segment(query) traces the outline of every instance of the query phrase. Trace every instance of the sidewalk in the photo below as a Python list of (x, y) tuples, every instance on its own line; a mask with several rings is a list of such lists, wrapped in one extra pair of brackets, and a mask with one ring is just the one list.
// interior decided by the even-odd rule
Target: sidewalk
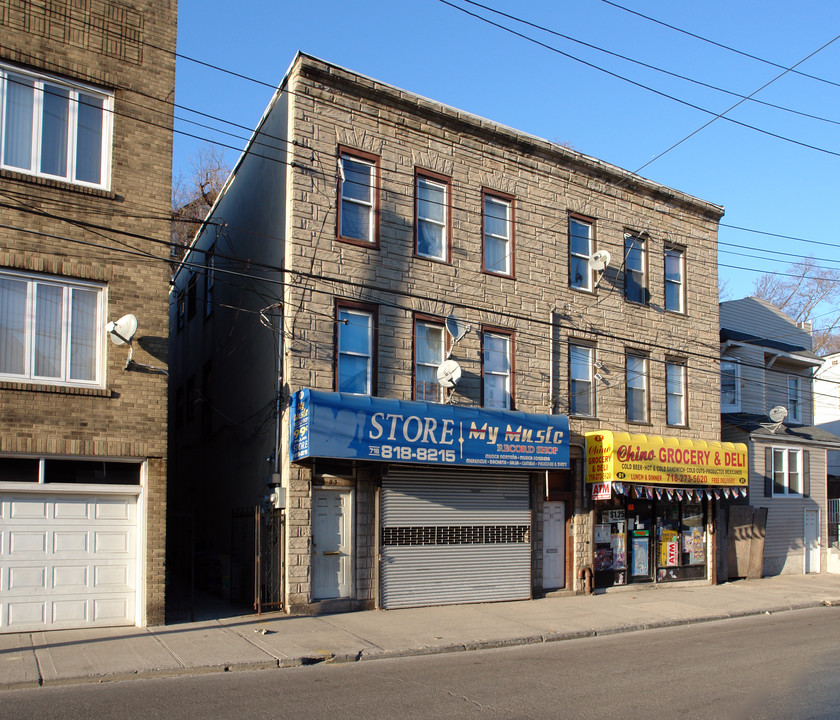
[(104, 628), (0, 635), (0, 690), (49, 685), (241, 670), (280, 668), (327, 662), (346, 662), (539, 643), (830, 605), (840, 606), (840, 575), (825, 574), (735, 581), (718, 586), (663, 586), (630, 588), (587, 596), (565, 596), (526, 601), (348, 613), (322, 616), (251, 615), (151, 628)]

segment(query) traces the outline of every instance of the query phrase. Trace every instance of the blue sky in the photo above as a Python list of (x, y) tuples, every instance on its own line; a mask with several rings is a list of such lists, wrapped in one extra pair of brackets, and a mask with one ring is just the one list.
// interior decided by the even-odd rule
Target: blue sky
[[(829, 43), (795, 69), (831, 83), (795, 74), (784, 70), (693, 38), (601, 0), (549, 1), (479, 0), (484, 5), (551, 31), (540, 30), (461, 0), (393, 0), (289, 2), (285, 0), (204, 1), (180, 0), (177, 52), (275, 87), (299, 50), (396, 86), (575, 149), (726, 208), (720, 233), (719, 273), (733, 299), (751, 294), (754, 279), (762, 272), (784, 272), (794, 261), (810, 254), (829, 267), (840, 268), (840, 242), (835, 215), (840, 202), (840, 39), (840, 4), (834, 0), (765, 0), (656, 2), (652, 0), (609, 0), (636, 12), (788, 69)], [(271, 97), (272, 88), (179, 58), (177, 68), (174, 173), (185, 173), (202, 141), (189, 135), (235, 147), (226, 154), (232, 165)], [(656, 160), (659, 155), (738, 102), (740, 98), (615, 57), (619, 55), (746, 97), (770, 83), (752, 97), (780, 108), (745, 101), (726, 115), (741, 125), (720, 118)], [(453, 4), (554, 48), (549, 49), (452, 8)]]

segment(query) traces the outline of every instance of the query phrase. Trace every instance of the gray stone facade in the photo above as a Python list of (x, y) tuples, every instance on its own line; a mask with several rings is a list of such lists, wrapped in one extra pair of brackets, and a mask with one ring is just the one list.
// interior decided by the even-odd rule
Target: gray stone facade
[[(563, 147), (448, 107), (301, 54), (295, 61), (214, 213), (228, 224), (225, 234), (236, 258), (216, 262), (241, 268), (247, 256), (256, 275), (276, 281), (257, 302), (235, 296), (253, 310), (267, 310), (282, 331), (272, 335), (239, 313), (232, 334), (249, 342), (248, 354), (280, 355), (283, 407), (299, 388), (335, 390), (336, 299), (374, 305), (377, 311), (376, 396), (412, 400), (416, 316), (444, 319), (452, 312), (473, 327), (452, 352), (464, 371), (452, 401), (465, 407), (482, 405), (482, 328), (496, 328), (511, 334), (514, 352), (512, 382), (515, 409), (531, 413), (570, 413), (569, 344), (595, 347), (600, 369), (593, 417), (571, 416), (572, 468), (569, 472), (570, 591), (582, 589), (576, 570), (591, 563), (591, 503), (585, 499), (581, 466), (583, 433), (600, 429), (719, 440), (717, 232), (722, 209)], [(288, 462), (288, 416), (283, 414), (279, 468), (287, 491), (287, 603), (291, 610), (311, 608), (311, 499), (319, 468)], [(339, 149), (375, 158), (378, 164), (378, 237), (370, 246), (338, 238)], [(418, 256), (415, 251), (415, 178), (418, 171), (446, 177), (451, 195), (451, 255), (445, 263)], [(372, 491), (379, 475), (376, 466), (357, 468), (355, 599), (365, 605), (376, 601), (375, 507)], [(484, 191), (511, 199), (514, 255), (508, 276), (484, 271), (482, 209)], [(570, 288), (569, 217), (586, 217), (594, 228), (593, 249), (608, 250), (613, 259), (593, 291)], [(647, 422), (628, 424), (625, 353), (640, 353), (648, 361)], [(679, 428), (666, 424), (665, 361), (686, 363), (688, 420)], [(646, 303), (625, 300), (625, 233), (644, 238)], [(665, 310), (665, 248), (677, 248), (684, 256), (684, 311)], [(271, 400), (277, 381), (269, 367), (263, 374), (226, 381), (247, 390), (248, 403), (238, 417)], [(201, 356), (175, 338), (173, 363), (183, 363), (182, 381), (212, 354)], [(540, 531), (534, 528), (532, 564), (534, 592), (541, 592)], [(533, 517), (540, 513), (544, 473), (533, 474)], [(215, 312), (213, 333), (224, 335), (235, 314)], [(220, 239), (217, 230), (198, 238), (194, 257)], [(256, 471), (248, 479), (249, 497), (257, 498), (261, 482)], [(264, 183), (275, 191), (271, 209), (256, 206), (269, 201)], [(264, 441), (260, 452), (265, 457), (272, 448)], [(244, 356), (232, 344), (229, 357)]]

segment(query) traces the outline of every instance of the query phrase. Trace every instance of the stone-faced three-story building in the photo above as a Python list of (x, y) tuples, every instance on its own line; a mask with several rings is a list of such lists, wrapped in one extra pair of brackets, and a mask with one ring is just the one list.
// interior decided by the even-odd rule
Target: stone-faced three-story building
[[(168, 258), (176, 24), (176, 0), (99, 0), (22, 3), (0, 0), (0, 389), (0, 633), (89, 626), (158, 624), (164, 622), (166, 486), (166, 363)], [(131, 315), (138, 323), (130, 344), (115, 345), (110, 328), (129, 336), (134, 326)]]
[[(715, 487), (732, 485), (731, 475), (702, 474), (698, 467), (735, 449), (720, 446), (716, 237), (722, 209), (595, 159), (301, 54), (296, 57), (174, 280), (172, 316), (172, 502), (195, 513), (198, 562), (216, 586), (242, 586), (238, 544), (228, 534), (233, 508), (261, 503), (277, 483), (284, 513), (284, 598), (287, 611), (418, 605), (521, 598), (561, 589), (580, 591), (592, 572), (600, 585), (710, 578)], [(662, 467), (621, 468), (642, 444), (655, 448)], [(585, 470), (588, 445), (601, 459)]]

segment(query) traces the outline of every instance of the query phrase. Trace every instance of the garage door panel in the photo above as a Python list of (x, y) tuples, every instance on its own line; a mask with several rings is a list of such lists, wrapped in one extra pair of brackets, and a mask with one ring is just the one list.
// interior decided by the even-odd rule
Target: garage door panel
[(6, 529), (0, 532), (0, 605), (0, 632), (20, 632), (97, 625), (133, 624), (136, 600), (137, 536), (136, 496), (114, 497), (89, 495), (76, 497), (39, 495), (35, 500), (8, 493), (0, 502), (8, 511), (2, 522)]

